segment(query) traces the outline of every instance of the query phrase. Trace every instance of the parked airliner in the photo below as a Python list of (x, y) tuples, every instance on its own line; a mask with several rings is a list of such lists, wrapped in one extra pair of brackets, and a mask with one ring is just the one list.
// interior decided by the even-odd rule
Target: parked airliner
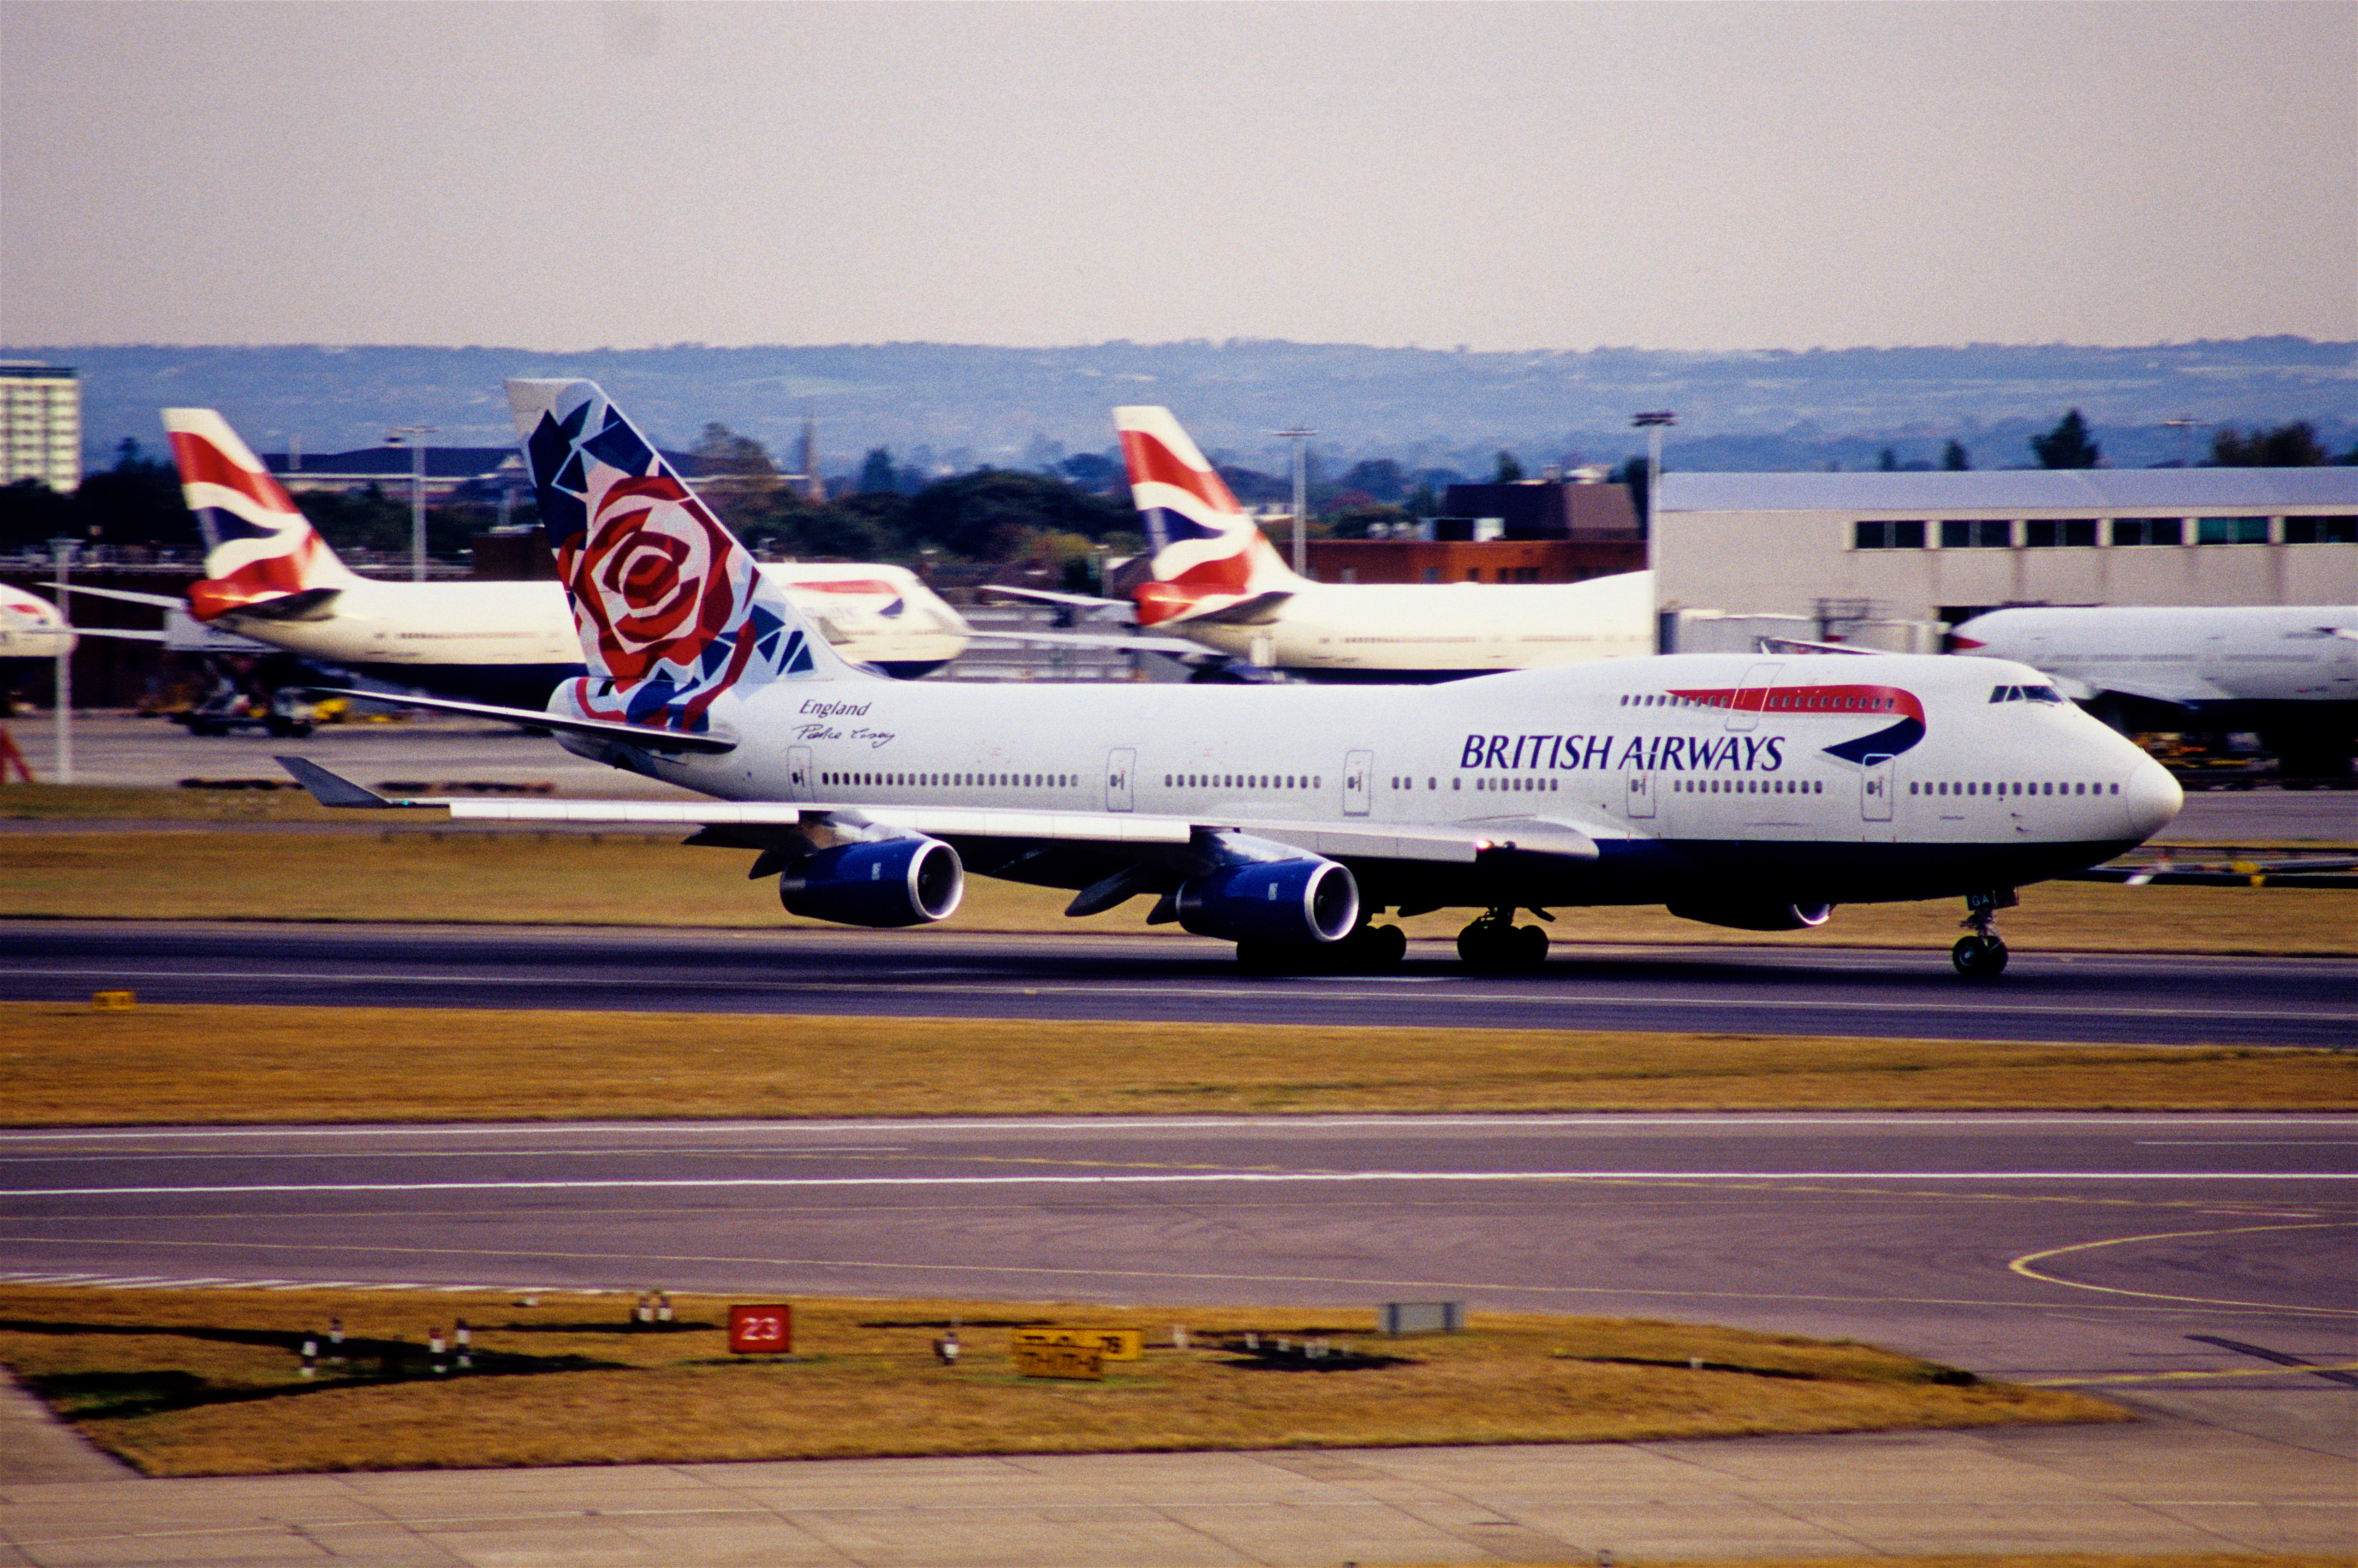
[[(178, 407), (163, 414), (186, 498), (208, 543), (207, 579), (190, 586), (186, 603), (196, 618), (333, 667), (403, 687), (505, 704), (539, 705), (559, 682), (583, 673), (580, 650), (562, 586), (553, 581), (388, 582), (360, 577), (337, 557), (281, 486), (216, 411)], [(879, 564), (763, 563), (757, 569), (788, 596), (847, 658), (904, 678), (931, 673), (963, 651), (972, 633), (961, 616), (903, 568)], [(174, 607), (179, 600), (116, 591), (109, 595)]]
[(2044, 671), (2065, 694), (2126, 730), (2258, 730), (2288, 777), (2344, 777), (2351, 771), (2353, 730), (2358, 730), (2358, 606), (2022, 607), (1996, 610), (1961, 623), (1951, 637), (1957, 653), (2012, 660)]
[(1075, 891), (1068, 914), (1090, 915), (1143, 896), (1153, 922), (1229, 941), (1256, 968), (1396, 963), (1405, 937), (1376, 915), (1469, 908), (1459, 953), (1481, 968), (1525, 968), (1543, 959), (1548, 939), (1518, 914), (1558, 905), (1657, 903), (1694, 920), (1764, 932), (1818, 925), (1842, 903), (1963, 897), (1972, 929), (1952, 956), (1963, 973), (1995, 974), (2006, 957), (1990, 922), (2019, 886), (2109, 860), (2169, 821), (2181, 797), (2167, 773), (2022, 665), (1927, 656), (1653, 655), (1505, 674), (1437, 687), (941, 686), (865, 676), (832, 650), (599, 388), (589, 382), (513, 381), (508, 387), (561, 578), (572, 596), (589, 673), (558, 687), (544, 713), (430, 700), (419, 705), (538, 725), (576, 752), (709, 796), (702, 802), (390, 801), (298, 758), (287, 764), (328, 805), (438, 806), (466, 817), (675, 822), (698, 828), (688, 843), (755, 850), (754, 876), (777, 875), (788, 912), (860, 926), (914, 926), (955, 913), (967, 871)]
[[(1069, 641), (1170, 652), (1192, 643), (1249, 666), (1276, 669), (1309, 681), (1432, 682), (1479, 674), (1651, 654), (1655, 645), (1653, 581), (1650, 572), (1622, 573), (1569, 584), (1325, 584), (1301, 577), (1289, 568), (1166, 407), (1124, 406), (1114, 412), (1136, 507), (1143, 518), (1152, 551), (1146, 579), (1132, 590), (1134, 623), (1151, 636), (1143, 641), (1082, 635)], [(1017, 589), (995, 592), (1079, 606), (1111, 605), (1118, 601)]]

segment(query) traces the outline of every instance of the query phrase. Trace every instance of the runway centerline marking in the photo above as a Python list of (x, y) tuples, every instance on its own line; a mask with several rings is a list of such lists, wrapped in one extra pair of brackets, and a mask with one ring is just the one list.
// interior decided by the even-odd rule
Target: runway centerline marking
[(2064, 1255), (2145, 1242), (2321, 1228), (2349, 1228), (2355, 1221), (2328, 1221), (2286, 1225), (2244, 1227), (2112, 1238), (2052, 1248), (2022, 1254), (2008, 1261), (2008, 1271), (2023, 1277), (2071, 1289), (2188, 1305), (2219, 1306), (2298, 1312), (2345, 1317), (2358, 1317), (2358, 1309), (2273, 1306), (2267, 1303), (2229, 1299), (2202, 1298), (2175, 1293), (2098, 1285), (2044, 1272), (2031, 1265)]
[(1439, 1183), (1916, 1181), (1920, 1182), (2075, 1182), (2358, 1181), (2358, 1172), (2330, 1173), (2084, 1171), (2081, 1172), (1658, 1171), (1592, 1170), (1588, 1171), (1425, 1172), (1152, 1171), (1113, 1174), (1073, 1174), (788, 1177), (589, 1178), (463, 1182), (265, 1184), (0, 1189), (0, 1198), (297, 1194), (611, 1190), (869, 1188), (1261, 1184)]

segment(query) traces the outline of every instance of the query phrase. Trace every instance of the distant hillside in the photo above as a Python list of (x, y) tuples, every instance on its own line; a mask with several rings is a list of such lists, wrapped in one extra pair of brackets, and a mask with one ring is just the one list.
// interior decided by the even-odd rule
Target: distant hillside
[[(1268, 433), (1300, 423), (1317, 429), (1324, 464), (1380, 457), (1486, 474), (1498, 449), (1513, 449), (1530, 470), (1562, 459), (1608, 462), (1643, 449), (1628, 424), (1638, 410), (1675, 409), (1665, 461), (1690, 470), (1868, 468), (1886, 446), (1904, 463), (1936, 461), (1946, 439), (1963, 441), (1977, 468), (2028, 465), (2028, 438), (2076, 406), (2087, 415), (2110, 461), (2131, 467), (2207, 451), (2207, 427), (2311, 421), (2334, 452), (2358, 443), (2358, 344), (2277, 337), (2125, 349), (2050, 346), (1685, 353), (1626, 349), (1485, 353), (1246, 341), (1026, 349), (924, 344), (722, 349), (693, 346), (560, 354), (489, 348), (38, 347), (0, 349), (0, 357), (74, 364), (84, 373), (87, 440), (95, 463), (126, 435), (157, 446), (161, 406), (218, 406), (257, 449), (345, 449), (379, 441), (390, 424), (432, 424), (450, 444), (486, 445), (512, 438), (500, 382), (510, 375), (595, 377), (666, 445), (687, 446), (707, 421), (720, 421), (788, 455), (806, 413), (817, 420), (824, 469), (849, 471), (874, 446), (925, 469), (1034, 464), (1112, 445), (1109, 409), (1132, 401), (1169, 404), (1206, 448), (1252, 467), (1281, 466), (1284, 446)], [(2164, 422), (2183, 417), (2204, 428), (2173, 431)]]

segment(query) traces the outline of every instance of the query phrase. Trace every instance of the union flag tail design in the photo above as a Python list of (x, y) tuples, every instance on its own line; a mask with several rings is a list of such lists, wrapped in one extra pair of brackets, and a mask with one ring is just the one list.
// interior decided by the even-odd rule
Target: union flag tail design
[(596, 384), (586, 381), (510, 381), (507, 386), (519, 436), (537, 489), (542, 524), (573, 609), (590, 674), (560, 687), (554, 701), (568, 701), (581, 716), (694, 732), (708, 729), (709, 708), (724, 690), (776, 681), (837, 678), (856, 673), (810, 631), (781, 591), (765, 581), (754, 560)]
[(217, 411), (204, 408), (168, 408), (162, 416), (188, 506), (196, 517), (207, 548), (205, 579), (189, 587), (190, 611), (200, 621), (310, 589), (341, 588), (357, 580), (305, 518), (287, 492)]
[(1113, 411), (1136, 505), (1143, 517), (1152, 549), (1151, 579), (1135, 591), (1139, 622), (1146, 626), (1186, 618), (1227, 607), (1257, 591), (1294, 588), (1299, 582), (1166, 407), (1122, 406)]

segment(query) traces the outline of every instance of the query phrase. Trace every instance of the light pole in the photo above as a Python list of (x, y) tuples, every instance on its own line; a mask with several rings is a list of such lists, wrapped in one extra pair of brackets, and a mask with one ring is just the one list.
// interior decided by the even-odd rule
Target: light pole
[[(70, 785), (75, 782), (71, 724), (72, 689), (71, 652), (78, 639), (69, 632), (59, 635), (55, 670), (53, 708), (56, 783)], [(69, 587), (73, 556), (79, 542), (67, 536), (53, 538), (54, 588), (61, 619), (70, 624)]]
[(1293, 440), (1293, 499), (1292, 568), (1297, 576), (1306, 575), (1305, 518), (1306, 514), (1306, 441), (1318, 433), (1313, 429), (1297, 427), (1275, 432), (1277, 436)]
[(411, 559), (413, 581), (424, 581), (427, 576), (426, 514), (424, 493), (426, 445), (422, 438), (438, 427), (417, 426), (390, 427), (387, 444), (400, 445), (406, 439), (411, 450)]
[(1639, 413), (1632, 417), (1632, 426), (1648, 430), (1649, 452), (1646, 526), (1650, 558), (1652, 552), (1658, 510), (1662, 429), (1675, 424), (1675, 415), (1669, 410)]

